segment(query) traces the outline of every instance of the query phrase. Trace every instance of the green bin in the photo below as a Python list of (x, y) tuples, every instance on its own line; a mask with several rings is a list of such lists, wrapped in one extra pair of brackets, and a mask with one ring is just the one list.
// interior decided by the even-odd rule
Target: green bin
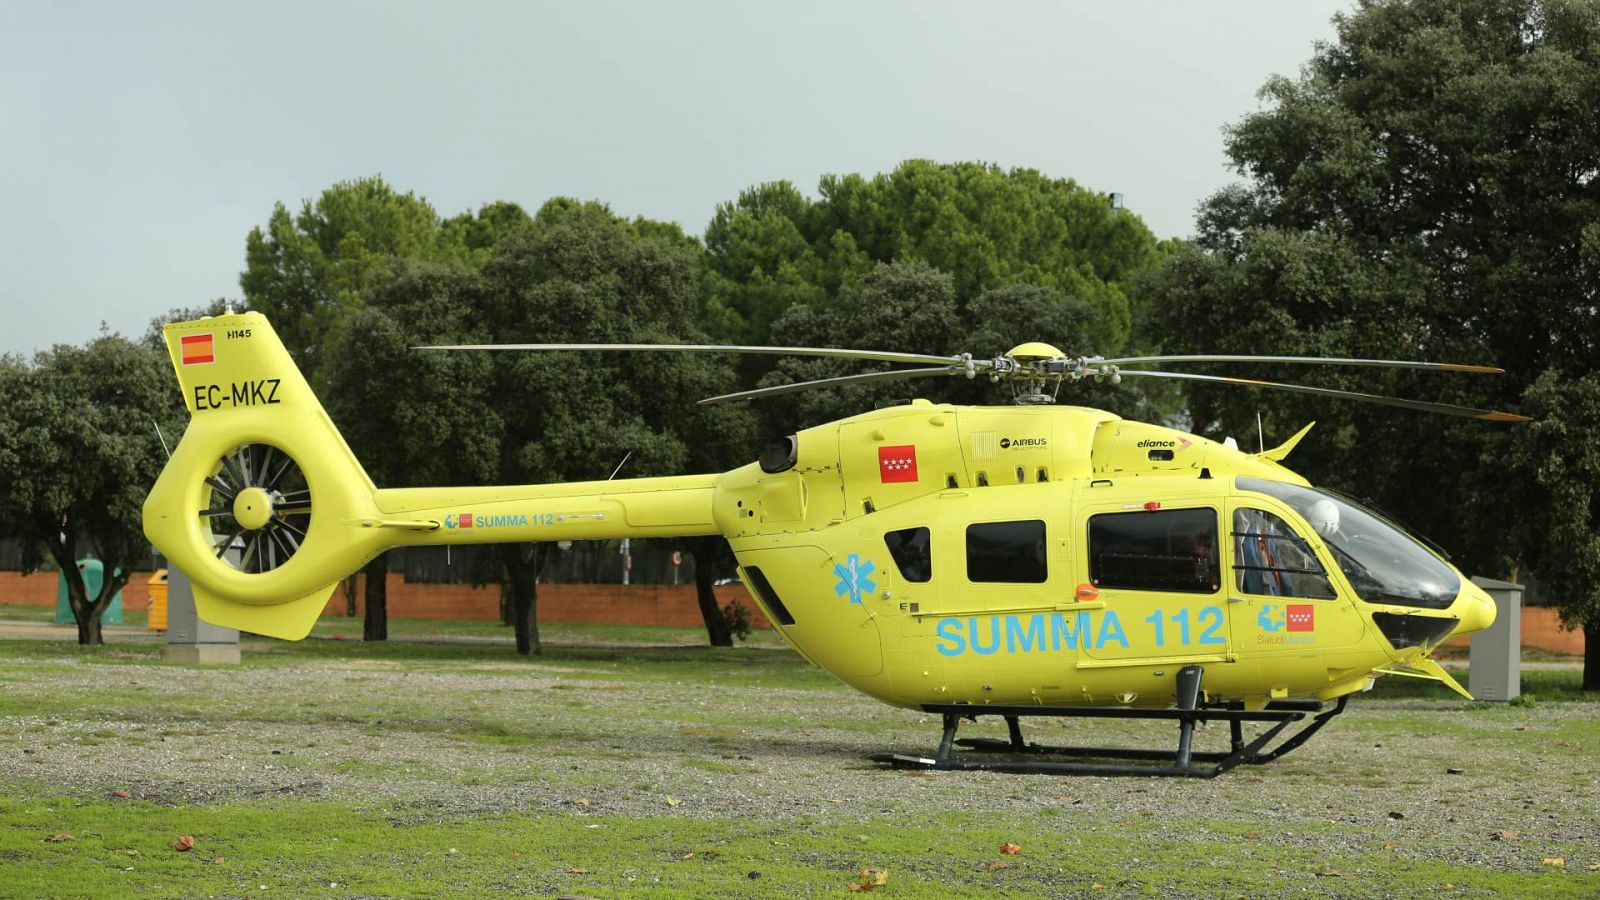
[[(102, 561), (94, 559), (84, 559), (78, 561), (77, 565), (83, 576), (87, 596), (91, 598), (97, 596), (102, 586), (104, 574)], [(67, 582), (65, 573), (60, 573), (58, 580), (58, 598), (55, 621), (59, 624), (74, 624), (76, 620), (73, 614), (69, 600)], [(101, 624), (120, 625), (124, 623), (122, 593), (118, 591), (101, 617)]]

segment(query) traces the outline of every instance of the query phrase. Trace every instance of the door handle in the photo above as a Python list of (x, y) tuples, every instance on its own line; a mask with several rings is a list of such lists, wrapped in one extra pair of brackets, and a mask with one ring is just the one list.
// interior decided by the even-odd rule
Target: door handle
[(1228, 599), (1228, 603), (1232, 604), (1237, 603), (1243, 603), (1247, 602), (1246, 598), (1230, 596)]

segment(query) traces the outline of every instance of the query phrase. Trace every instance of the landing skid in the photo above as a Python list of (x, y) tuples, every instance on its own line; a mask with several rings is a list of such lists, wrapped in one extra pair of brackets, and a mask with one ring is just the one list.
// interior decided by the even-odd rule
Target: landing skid
[[(900, 769), (989, 771), (1020, 774), (1189, 777), (1212, 778), (1241, 764), (1259, 765), (1272, 761), (1299, 747), (1335, 716), (1344, 711), (1348, 697), (1340, 697), (1330, 709), (1318, 700), (1287, 700), (1270, 702), (1264, 709), (1201, 708), (1198, 704), (1200, 672), (1197, 666), (1179, 672), (1178, 709), (1144, 709), (1089, 707), (1046, 708), (1033, 706), (924, 705), (924, 711), (942, 714), (944, 731), (933, 758), (901, 754), (874, 754), (872, 760)], [(1164, 719), (1179, 723), (1179, 742), (1175, 751), (1082, 747), (1056, 747), (1024, 742), (1018, 720), (1024, 716), (1057, 716), (1087, 718)], [(1231, 749), (1227, 752), (1197, 751), (1190, 749), (1195, 722), (1228, 721), (1231, 733)], [(1007, 721), (1010, 740), (954, 738), (962, 718), (975, 721), (978, 715), (1000, 715)], [(1100, 762), (969, 758), (982, 754), (996, 754), (1069, 757)], [(1312, 721), (1270, 750), (1265, 749), (1291, 725), (1312, 715)], [(1244, 722), (1260, 722), (1269, 727), (1247, 742), (1242, 732)], [(952, 754), (953, 745), (968, 748), (969, 753)], [(1108, 760), (1150, 761), (1121, 763)]]

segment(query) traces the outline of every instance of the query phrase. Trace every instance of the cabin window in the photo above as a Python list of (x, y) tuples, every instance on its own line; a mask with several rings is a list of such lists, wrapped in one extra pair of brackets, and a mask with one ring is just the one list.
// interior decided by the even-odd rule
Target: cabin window
[(1234, 513), (1233, 532), (1235, 552), (1234, 565), (1237, 589), (1246, 594), (1317, 599), (1334, 599), (1336, 595), (1323, 568), (1305, 539), (1297, 534), (1281, 517), (1263, 510), (1239, 507)]
[(968, 526), (966, 537), (968, 579), (973, 582), (1026, 583), (1044, 583), (1047, 579), (1046, 527), (1042, 520), (978, 523)]
[(884, 541), (902, 576), (907, 582), (922, 583), (931, 580), (931, 562), (930, 529), (926, 527), (916, 527), (885, 533)]
[(1092, 516), (1089, 521), (1090, 581), (1098, 587), (1188, 593), (1215, 593), (1220, 587), (1218, 559), (1217, 514), (1210, 508), (1111, 513)]

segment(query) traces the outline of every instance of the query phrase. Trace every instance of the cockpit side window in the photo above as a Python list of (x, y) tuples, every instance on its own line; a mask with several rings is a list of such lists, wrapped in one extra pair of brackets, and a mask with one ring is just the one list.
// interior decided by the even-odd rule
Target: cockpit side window
[(923, 526), (889, 532), (884, 535), (885, 543), (902, 576), (907, 582), (920, 583), (928, 582), (932, 577), (930, 528)]
[(1394, 524), (1340, 496), (1295, 484), (1238, 476), (1236, 483), (1239, 490), (1265, 494), (1286, 503), (1317, 532), (1352, 589), (1362, 600), (1373, 603), (1441, 609), (1449, 608), (1462, 587), (1458, 572)]
[(1336, 595), (1321, 565), (1305, 539), (1299, 535), (1280, 517), (1265, 510), (1241, 507), (1235, 510), (1233, 528), (1236, 588), (1245, 594), (1316, 599), (1334, 599)]

